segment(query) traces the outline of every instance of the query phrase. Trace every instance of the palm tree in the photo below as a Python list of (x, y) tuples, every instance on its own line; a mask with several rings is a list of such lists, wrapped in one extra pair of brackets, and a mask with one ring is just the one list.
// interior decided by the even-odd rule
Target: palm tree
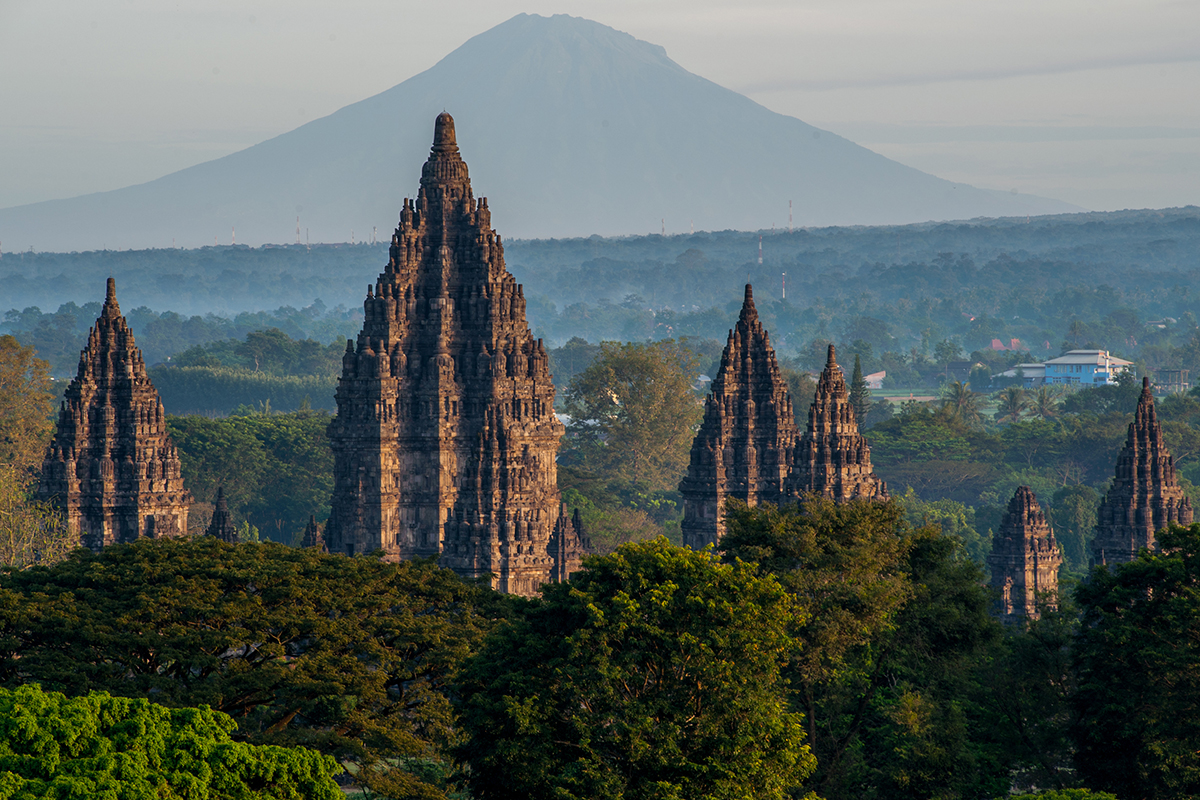
[(1056, 388), (1042, 386), (1034, 395), (1029, 405), (1029, 409), (1034, 416), (1047, 420), (1057, 416), (1060, 392)]
[(954, 381), (943, 388), (942, 395), (942, 407), (947, 410), (956, 418), (968, 423), (981, 421), (982, 417), (979, 405), (979, 394), (970, 390), (968, 386), (961, 381)]
[(1010, 386), (997, 394), (998, 406), (996, 414), (997, 421), (1007, 421), (1015, 422), (1019, 420), (1022, 413), (1029, 408), (1029, 403), (1024, 389), (1018, 386)]

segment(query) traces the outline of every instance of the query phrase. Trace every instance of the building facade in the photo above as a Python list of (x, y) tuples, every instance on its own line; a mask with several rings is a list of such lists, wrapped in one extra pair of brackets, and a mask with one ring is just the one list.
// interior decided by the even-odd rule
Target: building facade
[(1044, 383), (1056, 385), (1102, 386), (1115, 384), (1117, 375), (1131, 367), (1133, 362), (1112, 356), (1107, 350), (1071, 350), (1061, 356), (1044, 362)]

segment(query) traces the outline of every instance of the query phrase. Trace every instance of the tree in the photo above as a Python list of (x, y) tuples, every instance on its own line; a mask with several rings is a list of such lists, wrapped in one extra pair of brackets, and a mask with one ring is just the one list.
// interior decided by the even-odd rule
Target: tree
[(910, 530), (898, 505), (861, 502), (840, 506), (821, 504), (776, 510), (765, 507), (730, 513), (737, 527), (721, 542), (729, 557), (754, 557), (764, 571), (776, 576), (806, 614), (796, 620), (797, 647), (787, 670), (796, 704), (805, 709), (818, 769), (804, 788), (830, 799), (989, 796), (1007, 787), (1007, 766), (993, 754), (991, 721), (981, 711), (986, 692), (978, 681), (979, 668), (988, 662), (1000, 631), (987, 612), (990, 599), (977, 566), (961, 556), (961, 543), (932, 529)]
[(605, 342), (591, 364), (572, 379), (564, 394), (564, 409), (569, 416), (567, 456), (579, 466), (595, 474), (610, 475), (615, 480), (643, 491), (658, 492), (674, 490), (687, 468), (692, 440), (703, 410), (691, 386), (699, 367), (692, 352), (670, 340), (648, 344)]
[(1064, 558), (1069, 571), (1078, 575), (1086, 574), (1089, 564), (1089, 551), (1097, 520), (1097, 511), (1101, 498), (1100, 494), (1092, 487), (1080, 484), (1060, 488), (1053, 496), (1050, 515), (1056, 537), (1061, 546)]
[(1059, 414), (1060, 392), (1054, 388), (1042, 386), (1034, 394), (1029, 409), (1034, 416), (1047, 420), (1054, 418)]
[(856, 418), (860, 424), (865, 424), (871, 406), (870, 393), (866, 381), (863, 376), (860, 358), (856, 353), (849, 393), (849, 401), (855, 413)]
[(942, 392), (942, 408), (947, 409), (956, 418), (966, 423), (976, 423), (982, 420), (982, 416), (980, 408), (980, 395), (972, 390), (965, 384), (960, 381), (954, 381), (946, 386)]
[(603, 800), (610, 798), (765, 799), (786, 797), (813, 768), (813, 758), (804, 742), (799, 716), (786, 710), (779, 666), (790, 646), (786, 630), (794, 610), (777, 582), (742, 563), (722, 565), (710, 554), (676, 547), (661, 539), (623, 546), (610, 556), (590, 558), (569, 583), (544, 586), (542, 599), (527, 604), (519, 621), (500, 629), (470, 661), (458, 684), (460, 723), (468, 737), (457, 751), (470, 768), (468, 779), (472, 795), (480, 800), (507, 798)]
[(34, 498), (35, 483), (30, 475), (10, 465), (0, 464), (0, 565), (20, 570), (39, 564), (46, 565), (57, 563), (67, 557), (80, 543), (78, 532), (70, 530), (61, 511), (49, 503)]
[(1200, 683), (1195, 672), (1200, 661), (1200, 597), (1195, 590), (1200, 581), (1200, 523), (1186, 528), (1174, 527), (1158, 534), (1160, 553), (1144, 552), (1129, 564), (1096, 568), (1076, 592), (1082, 615), (1080, 632), (1075, 645), (1076, 688), (1071, 699), (1075, 718), (1076, 766), (1085, 785), (1122, 797), (1155, 800), (1200, 795)]
[(1019, 421), (1022, 415), (1030, 406), (1024, 389), (1017, 386), (1010, 386), (999, 392), (996, 397), (998, 401), (995, 417), (998, 422), (1010, 421), (1015, 423)]
[(163, 798), (173, 800), (335, 800), (344, 796), (332, 777), (342, 769), (333, 758), (299, 747), (255, 746), (233, 741), (229, 735), (237, 726), (229, 716), (207, 708), (167, 708), (141, 700), (119, 698), (100, 691), (74, 699), (27, 684), (11, 691), (0, 689), (0, 796), (7, 798)]
[(370, 557), (352, 559), (272, 544), (225, 544), (209, 536), (191, 540), (144, 540), (95, 553), (81, 549), (57, 566), (0, 575), (0, 683), (10, 687), (31, 682), (75, 696), (94, 691), (147, 698), (171, 707), (209, 706), (237, 719), (237, 738), (251, 743), (311, 747), (350, 765), (358, 783), (385, 797), (444, 799), (446, 787), (434, 777), (450, 768), (447, 748), (457, 739), (445, 690), (450, 677), (509, 606), (509, 600), (422, 560), (389, 565)]
[(935, 360), (943, 369), (948, 362), (958, 359), (962, 353), (961, 347), (956, 343), (950, 340), (943, 340), (936, 345), (934, 350)]
[(20, 471), (31, 471), (40, 465), (53, 428), (54, 393), (47, 363), (37, 357), (33, 348), (23, 346), (12, 336), (3, 334), (0, 338), (0, 464), (7, 464)]
[(0, 565), (23, 569), (34, 564), (50, 564), (62, 559), (78, 544), (78, 536), (69, 531), (61, 514), (48, 504), (35, 500), (36, 472), (41, 463), (52, 432), (53, 390), (48, 364), (37, 357), (33, 348), (23, 346), (11, 335), (0, 336)]
[(291, 543), (313, 513), (321, 521), (328, 517), (333, 480), (333, 459), (326, 432), (330, 417), (326, 412), (300, 411), (284, 414), (258, 414), (214, 419), (200, 416), (168, 416), (168, 428), (179, 452), (188, 487), (200, 500), (212, 500), (220, 486), (224, 488), (231, 510), (275, 541)]

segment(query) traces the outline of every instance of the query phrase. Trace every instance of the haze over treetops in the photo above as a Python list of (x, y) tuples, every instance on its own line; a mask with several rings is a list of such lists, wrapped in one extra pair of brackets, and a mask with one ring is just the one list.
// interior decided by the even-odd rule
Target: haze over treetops
[(389, 236), (404, 196), (414, 195), (436, 113), (451, 111), (478, 195), (494, 198), (496, 228), (506, 237), (557, 237), (656, 233), (664, 221), (668, 232), (785, 227), (790, 199), (796, 225), (877, 224), (1077, 211), (1061, 201), (982, 190), (940, 179), (882, 157), (843, 138), (773, 111), (681, 68), (661, 48), (593, 21), (561, 15), (547, 17), (521, 14), (467, 41), (431, 68), (386, 91), (245, 150), (130, 188), (0, 210), (0, 236), (9, 251), (182, 246), (227, 243), (235, 226), (239, 243), (294, 242), (297, 216), (313, 242), (370, 238), (372, 227)]

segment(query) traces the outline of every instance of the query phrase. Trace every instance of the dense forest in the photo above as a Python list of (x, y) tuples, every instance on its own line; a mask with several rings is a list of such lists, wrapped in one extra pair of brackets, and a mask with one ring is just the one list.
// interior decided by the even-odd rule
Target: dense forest
[[(524, 283), (530, 326), (547, 339), (565, 432), (557, 464), (563, 499), (579, 511), (596, 553), (579, 575), (531, 600), (502, 596), (425, 561), (391, 565), (295, 548), (309, 515), (325, 522), (333, 485), (327, 430), (345, 342), (363, 323), (354, 295), (382, 266), (381, 246), (246, 248), (70, 254), (4, 254), (0, 271), (19, 276), (0, 336), (0, 604), (0, 709), (21, 707), (0, 720), (0, 796), (182, 795), (189, 763), (210, 782), (188, 789), (197, 797), (336, 797), (335, 780), (384, 798), (935, 798), (985, 800), (1030, 791), (1047, 800), (1169, 799), (1200, 795), (1200, 738), (1193, 725), (1200, 525), (1163, 533), (1164, 551), (1113, 569), (1087, 570), (1089, 541), (1142, 385), (1160, 367), (1200, 371), (1200, 331), (1188, 300), (1200, 276), (1200, 209), (771, 234), (737, 233), (507, 243), (509, 266)], [(835, 343), (890, 502), (730, 508), (729, 534), (712, 553), (680, 548), (681, 480), (705, 394), (749, 280), (803, 426), (827, 344)], [(233, 546), (202, 537), (75, 552), (63, 519), (30, 494), (58, 401), (99, 307), (103, 270), (110, 270), (165, 407), (193, 505), (190, 530), (200, 534), (223, 487), (243, 542)], [(1006, 630), (993, 618), (984, 562), (1007, 501), (1022, 484), (1037, 493), (1064, 551), (1060, 597), (1044, 599), (1040, 620)], [(1105, 348), (1136, 363), (1113, 387), (1027, 389), (994, 376), (1007, 366), (1077, 348)], [(1200, 508), (1200, 392), (1159, 395), (1157, 413), (1184, 488)], [(26, 298), (57, 287), (61, 301), (52, 313)], [(154, 733), (151, 751), (124, 733), (134, 725)], [(887, 370), (883, 390), (868, 391), (863, 373)], [(70, 738), (56, 719), (78, 718), (86, 735)], [(950, 362), (966, 362), (970, 376), (950, 374)]]

